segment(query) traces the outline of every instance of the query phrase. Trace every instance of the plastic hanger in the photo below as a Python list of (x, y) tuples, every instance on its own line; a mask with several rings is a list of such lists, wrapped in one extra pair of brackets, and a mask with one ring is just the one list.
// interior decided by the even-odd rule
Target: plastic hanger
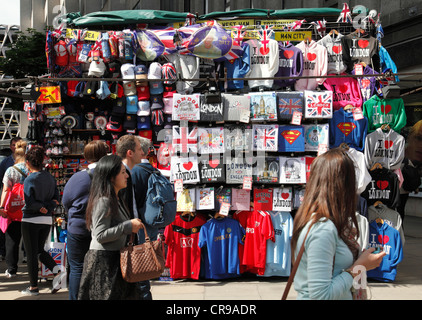
[(374, 164), (370, 170), (371, 171), (375, 170), (376, 169), (382, 169), (383, 168), (381, 164), (377, 162), (377, 163)]

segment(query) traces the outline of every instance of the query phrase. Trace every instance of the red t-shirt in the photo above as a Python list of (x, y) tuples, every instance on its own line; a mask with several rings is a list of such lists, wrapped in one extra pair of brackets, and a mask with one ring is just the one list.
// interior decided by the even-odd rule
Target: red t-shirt
[(237, 211), (233, 216), (244, 228), (246, 230), (246, 234), (244, 243), (243, 250), (239, 250), (240, 266), (240, 272), (251, 272), (259, 275), (263, 275), (265, 271), (266, 257), (266, 252), (267, 240), (275, 241), (275, 234), (270, 215), (264, 211), (253, 210), (255, 211)]
[[(164, 232), (165, 238), (165, 242), (168, 246), (167, 258), (166, 259), (166, 267), (170, 267), (170, 276), (174, 279), (184, 279), (188, 278), (193, 279), (198, 279), (200, 273), (201, 249), (198, 245), (199, 234), (201, 226), (206, 222), (206, 219), (200, 215), (196, 215), (193, 219), (190, 215), (184, 217), (177, 215), (174, 222), (166, 227)], [(188, 221), (190, 217), (191, 221)]]

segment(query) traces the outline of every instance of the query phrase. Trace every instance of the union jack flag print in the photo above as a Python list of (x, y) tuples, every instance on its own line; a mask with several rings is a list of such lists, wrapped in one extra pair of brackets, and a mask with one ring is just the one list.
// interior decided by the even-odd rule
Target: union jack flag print
[(197, 153), (197, 133), (198, 131), (197, 127), (189, 128), (190, 127), (185, 127), (173, 126), (172, 139), (172, 144), (176, 152), (187, 153), (190, 151), (196, 153)]
[(278, 151), (278, 125), (253, 125), (253, 143), (255, 151)]
[(333, 92), (331, 91), (314, 91), (304, 90), (305, 104), (305, 118), (332, 118), (332, 114)]
[(303, 92), (278, 92), (277, 95), (278, 99), (278, 103), (279, 119), (291, 119), (294, 112), (298, 112), (303, 113)]

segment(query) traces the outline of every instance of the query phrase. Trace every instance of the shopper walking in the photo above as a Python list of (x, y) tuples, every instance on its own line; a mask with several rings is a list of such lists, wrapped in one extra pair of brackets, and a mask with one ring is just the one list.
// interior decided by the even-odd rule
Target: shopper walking
[[(39, 295), (37, 284), (38, 278), (38, 260), (46, 266), (56, 276), (53, 281), (53, 285), (57, 285), (59, 275), (61, 271), (51, 256), (44, 249), (45, 243), (52, 227), (53, 219), (53, 211), (58, 204), (59, 194), (54, 177), (47, 171), (43, 170), (44, 150), (41, 146), (33, 146), (26, 154), (26, 165), (30, 172), (29, 176), (24, 180), (24, 196), (25, 204), (23, 208), (22, 229), (22, 233), (24, 245), (27, 255), (27, 263), (30, 286), (21, 292), (24, 294), (33, 295)], [(60, 287), (54, 287), (51, 292), (55, 293)]]
[[(3, 188), (1, 198), (0, 214), (10, 222), (5, 233), (6, 261), (7, 269), (5, 273), (8, 278), (15, 277), (18, 269), (19, 249), (20, 243), (22, 238), (21, 225), (22, 216), (13, 218), (9, 216), (7, 211), (4, 210), (6, 200), (8, 193), (12, 191), (14, 185), (18, 183), (23, 184), (26, 177), (28, 176), (29, 172), (25, 164), (25, 156), (27, 144), (25, 141), (20, 139), (16, 143), (14, 155), (15, 159), (15, 163), (6, 170), (3, 179)], [(19, 211), (20, 215), (23, 212)]]
[[(138, 136), (130, 135), (124, 135), (117, 140), (116, 147), (116, 153), (122, 157), (128, 176), (128, 181), (127, 188), (122, 189), (122, 196), (129, 208), (132, 217), (139, 218), (137, 205), (136, 201), (135, 190), (133, 186), (132, 171), (135, 166), (136, 165), (142, 162), (148, 162), (147, 156), (152, 146), (151, 142), (149, 139)], [(137, 284), (141, 301), (142, 300), (152, 300), (152, 295), (150, 291), (150, 283), (147, 279), (146, 281), (142, 281)], [(144, 243), (144, 233), (142, 232), (141, 238)], [(138, 235), (136, 242), (140, 244)], [(141, 193), (146, 193), (146, 190)]]
[(306, 235), (304, 252), (294, 279), (294, 286), (298, 294), (298, 299), (318, 299), (329, 300), (352, 299), (351, 289), (356, 270), (355, 266), (362, 266), (367, 270), (371, 270), (379, 265), (385, 253), (371, 254), (376, 248), (364, 250), (361, 254), (361, 249), (357, 243), (359, 233), (355, 214), (357, 197), (356, 193), (355, 174), (353, 161), (348, 157), (347, 153), (339, 148), (335, 148), (317, 157), (312, 163), (309, 180), (307, 184), (303, 202), (295, 216), (292, 239), (292, 251), (296, 258)]
[(66, 184), (63, 193), (62, 202), (67, 211), (68, 218), (67, 229), (67, 259), (69, 266), (69, 278), (68, 288), (70, 300), (77, 300), (79, 288), (80, 280), (82, 274), (84, 259), (85, 255), (89, 249), (91, 238), (91, 234), (86, 226), (86, 216), (85, 214), (89, 196), (89, 192), (91, 184), (91, 180), (97, 163), (103, 156), (106, 156), (109, 151), (108, 145), (103, 140), (93, 140), (86, 145), (83, 153), (85, 160), (89, 162), (88, 168), (73, 174)]
[(124, 300), (137, 298), (136, 285), (123, 280), (120, 267), (120, 249), (126, 245), (128, 236), (132, 233), (137, 233), (142, 226), (141, 219), (130, 219), (130, 214), (125, 203), (119, 195), (119, 191), (127, 187), (127, 177), (126, 169), (122, 162), (122, 158), (116, 155), (107, 155), (99, 160), (94, 171), (86, 213), (86, 224), (91, 233), (92, 238), (89, 250), (85, 257), (83, 269), (78, 296), (79, 300)]

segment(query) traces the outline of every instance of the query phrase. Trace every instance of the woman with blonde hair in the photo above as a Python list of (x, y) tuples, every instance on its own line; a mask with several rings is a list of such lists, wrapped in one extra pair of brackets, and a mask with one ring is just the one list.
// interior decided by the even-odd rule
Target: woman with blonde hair
[(19, 218), (15, 216), (13, 217), (9, 216), (7, 212), (4, 208), (7, 194), (11, 191), (16, 183), (23, 183), (29, 172), (25, 164), (25, 156), (27, 144), (23, 139), (16, 142), (15, 148), (15, 161), (14, 165), (8, 168), (5, 173), (3, 179), (3, 188), (0, 203), (1, 203), (0, 210), (0, 215), (5, 218), (9, 219), (10, 224), (9, 224), (5, 233), (6, 259), (7, 268), (5, 272), (6, 276), (9, 278), (15, 277), (18, 269), (19, 245), (22, 237), (21, 228), (22, 213)]
[(295, 259), (303, 243), (305, 248), (294, 279), (294, 287), (298, 294), (298, 299), (314, 299), (333, 300), (352, 299), (351, 291), (353, 280), (357, 275), (355, 266), (360, 266), (367, 270), (375, 268), (380, 264), (385, 252), (373, 254), (375, 247), (362, 251), (357, 242), (359, 232), (355, 214), (357, 197), (356, 195), (355, 172), (354, 164), (345, 151), (336, 147), (317, 157), (312, 163), (309, 180), (307, 184), (303, 202), (295, 216), (292, 239), (292, 251)]

